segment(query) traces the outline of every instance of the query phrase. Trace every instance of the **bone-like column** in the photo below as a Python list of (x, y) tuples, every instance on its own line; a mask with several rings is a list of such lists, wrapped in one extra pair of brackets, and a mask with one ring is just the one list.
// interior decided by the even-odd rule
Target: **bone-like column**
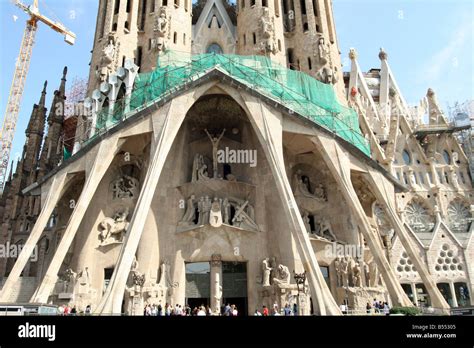
[(383, 204), (387, 214), (386, 214), (397, 234), (405, 250), (412, 261), (426, 288), (431, 300), (433, 307), (442, 311), (448, 311), (450, 307), (437, 287), (435, 282), (429, 272), (426, 266), (418, 254), (409, 237), (403, 223), (396, 212), (395, 202), (387, 199), (389, 195), (390, 190), (387, 186), (386, 180), (382, 179), (382, 174), (369, 169), (368, 178), (377, 201)]
[(0, 302), (7, 302), (11, 294), (13, 289), (32, 253), (37, 243), (40, 238), (47, 223), (58, 201), (61, 197), (67, 174), (66, 172), (59, 172), (53, 179), (46, 198), (43, 204), (43, 208), (40, 213), (27, 241), (16, 261), (6, 281), (0, 294)]
[(57, 281), (58, 272), (76, 234), (76, 233), (99, 184), (110, 165), (117, 151), (118, 137), (114, 136), (103, 140), (100, 144), (90, 171), (87, 175), (87, 178), (80, 196), (72, 213), (59, 245), (40, 285), (32, 297), (30, 302), (46, 303)]
[(210, 298), (211, 305), (211, 309), (213, 313), (220, 313), (222, 302), (222, 279), (223, 279), (221, 255), (214, 254), (211, 258), (210, 275), (211, 287), (210, 285), (211, 300)]
[[(127, 280), (140, 239), (142, 235), (147, 215), (150, 210), (150, 206), (165, 162), (174, 140), (185, 117), (184, 102), (180, 99), (176, 99), (169, 104), (169, 108), (164, 107), (157, 114), (153, 116), (154, 130), (154, 139), (152, 144), (151, 159), (131, 221), (125, 237), (124, 244), (119, 255), (118, 262), (106, 291), (98, 307), (94, 312), (105, 314), (120, 313), (123, 298)], [(184, 105), (178, 105), (181, 101)]]
[(243, 95), (249, 110), (249, 118), (256, 132), (261, 145), (264, 151), (272, 171), (279, 194), (290, 226), (290, 230), (294, 239), (306, 273), (312, 297), (315, 312), (320, 315), (338, 315), (342, 314), (333, 297), (325, 281), (320, 269), (312, 246), (286, 174), (284, 163), (282, 140), (282, 128), (281, 121), (275, 114), (268, 111), (266, 106), (256, 100), (255, 98)]
[(370, 224), (351, 182), (349, 161), (347, 157), (340, 148), (340, 147), (334, 139), (324, 136), (319, 135), (311, 139), (318, 149), (337, 183), (345, 199), (358, 223), (360, 229), (372, 253), (378, 268), (382, 275), (392, 300), (395, 304), (403, 306), (412, 306), (411, 302), (405, 293), (388, 261), (385, 256), (383, 250), (377, 242), (377, 238), (375, 234), (372, 230)]

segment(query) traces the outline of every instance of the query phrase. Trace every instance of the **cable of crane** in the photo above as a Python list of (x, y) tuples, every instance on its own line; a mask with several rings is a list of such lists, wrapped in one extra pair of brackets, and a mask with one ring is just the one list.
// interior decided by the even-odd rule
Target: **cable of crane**
[(54, 13), (55, 12), (51, 10), (43, 0), (40, 0), (41, 4), (46, 8), (50, 15), (52, 15), (52, 17), (54, 17), (57, 22), (62, 22), (58, 16)]

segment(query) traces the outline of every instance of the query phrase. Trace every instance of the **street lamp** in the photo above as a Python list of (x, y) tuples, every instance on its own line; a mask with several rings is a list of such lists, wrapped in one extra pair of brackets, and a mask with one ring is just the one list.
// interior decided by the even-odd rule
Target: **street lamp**
[[(298, 294), (297, 292), (297, 299), (298, 305), (297, 303), (298, 309), (298, 314), (302, 314), (302, 312), (300, 304), (300, 291), (304, 292), (305, 288), (306, 275), (306, 271), (305, 271), (302, 273), (297, 273), (294, 271), (293, 270), (294, 278), (295, 282), (296, 282)], [(301, 286), (301, 291), (300, 288), (300, 284)]]

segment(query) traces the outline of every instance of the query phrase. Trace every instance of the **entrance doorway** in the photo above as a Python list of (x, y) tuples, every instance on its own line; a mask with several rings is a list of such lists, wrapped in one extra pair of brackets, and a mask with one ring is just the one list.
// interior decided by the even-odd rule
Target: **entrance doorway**
[(210, 262), (198, 262), (194, 263), (185, 263), (186, 279), (185, 302), (183, 306), (187, 304), (191, 307), (192, 311), (195, 307), (206, 306), (210, 304)]
[(243, 262), (222, 262), (223, 286), (223, 296), (222, 305), (224, 306), (227, 304), (234, 305), (237, 306), (238, 316), (244, 316), (248, 315), (247, 286), (247, 272), (246, 268), (247, 264)]

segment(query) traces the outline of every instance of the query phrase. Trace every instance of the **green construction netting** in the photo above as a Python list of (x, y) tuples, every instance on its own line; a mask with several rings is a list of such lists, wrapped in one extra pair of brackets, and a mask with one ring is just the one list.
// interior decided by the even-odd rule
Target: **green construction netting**
[(116, 103), (113, 111), (102, 109), (97, 118), (96, 127), (96, 135), (110, 128), (125, 118), (131, 116), (137, 111), (165, 98), (185, 84), (194, 81), (213, 69), (217, 68), (248, 87), (257, 91), (283, 105), (289, 109), (311, 120), (336, 134), (343, 139), (353, 144), (368, 156), (370, 156), (370, 146), (360, 131), (357, 113), (352, 109), (339, 104), (332, 86), (320, 82), (314, 78), (304, 73), (288, 69), (262, 56), (248, 56), (211, 54), (191, 55), (171, 51), (167, 51), (159, 57), (156, 69), (151, 72), (138, 74), (128, 106), (124, 100)]

